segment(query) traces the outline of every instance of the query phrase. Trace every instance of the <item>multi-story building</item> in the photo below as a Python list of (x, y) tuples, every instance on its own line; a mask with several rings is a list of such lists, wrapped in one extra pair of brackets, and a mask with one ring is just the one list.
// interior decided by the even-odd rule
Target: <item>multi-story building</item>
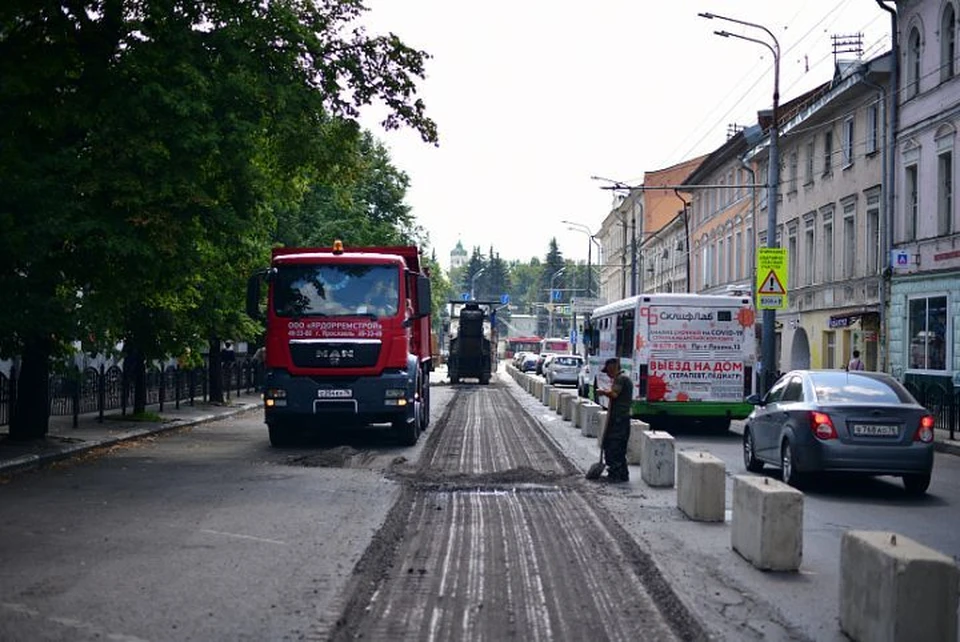
[[(781, 120), (779, 144), (782, 166), (778, 196), (777, 245), (787, 249), (788, 309), (778, 311), (778, 369), (807, 368), (843, 368), (854, 350), (859, 350), (868, 370), (881, 369), (879, 342), (880, 337), (882, 186), (882, 96), (890, 68), (890, 54), (867, 61), (838, 62), (833, 80), (807, 94), (803, 101), (795, 101)], [(766, 182), (768, 139), (748, 153), (747, 158), (758, 163), (761, 182)], [(757, 227), (759, 247), (767, 245), (767, 197), (763, 195)]]
[(706, 158), (684, 183), (693, 194), (689, 210), (691, 234), (692, 259), (690, 263), (692, 291), (700, 293), (722, 293), (730, 286), (737, 286), (749, 292), (752, 288), (756, 226), (754, 222), (758, 195), (753, 168), (742, 160), (743, 155), (760, 141), (763, 132), (757, 124), (736, 133)]
[(960, 217), (955, 197), (957, 128), (960, 124), (960, 66), (957, 59), (959, 0), (897, 1), (899, 41), (898, 121), (894, 159), (895, 203), (893, 210), (889, 327), (888, 335), (890, 371), (904, 379), (926, 398), (930, 389), (954, 394), (960, 386)]
[(687, 213), (684, 209), (659, 230), (647, 236), (639, 248), (642, 261), (640, 277), (642, 281), (642, 292), (676, 292), (681, 293), (689, 291), (687, 275), (689, 271), (687, 245), (687, 230), (688, 220)]
[[(601, 296), (607, 301), (614, 301), (644, 291), (649, 291), (644, 281), (646, 260), (656, 255), (663, 257), (663, 243), (667, 242), (666, 235), (656, 235), (683, 210), (686, 195), (676, 190), (706, 157), (700, 156), (665, 168), (645, 173), (643, 185), (625, 191), (603, 221), (597, 234), (605, 261), (600, 280)], [(653, 242), (645, 243), (645, 239), (656, 236)]]

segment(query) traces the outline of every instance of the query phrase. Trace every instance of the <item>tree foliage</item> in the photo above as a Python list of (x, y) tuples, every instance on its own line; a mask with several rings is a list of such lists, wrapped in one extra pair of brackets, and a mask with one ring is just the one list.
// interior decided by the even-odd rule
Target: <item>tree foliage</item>
[[(47, 358), (65, 352), (80, 336), (102, 346), (123, 340), (126, 350), (148, 360), (251, 330), (241, 313), (245, 279), (253, 267), (266, 261), (269, 246), (289, 224), (300, 233), (316, 232), (301, 214), (323, 212), (326, 222), (343, 216), (342, 229), (363, 237), (404, 239), (420, 234), (401, 202), (407, 179), (388, 164), (384, 149), (360, 132), (356, 119), (363, 107), (377, 101), (388, 107), (384, 127), (412, 126), (426, 142), (436, 142), (436, 129), (416, 95), (416, 80), (423, 77), (426, 53), (408, 47), (395, 36), (370, 36), (354, 23), (365, 9), (361, 1), (237, 0), (77, 0), (62, 3), (8, 0), (0, 8), (0, 220), (0, 296), (17, 303), (0, 316), (0, 355), (22, 357), (20, 390), (46, 390)], [(13, 437), (42, 436), (46, 431), (46, 394), (21, 394), (10, 426)]]

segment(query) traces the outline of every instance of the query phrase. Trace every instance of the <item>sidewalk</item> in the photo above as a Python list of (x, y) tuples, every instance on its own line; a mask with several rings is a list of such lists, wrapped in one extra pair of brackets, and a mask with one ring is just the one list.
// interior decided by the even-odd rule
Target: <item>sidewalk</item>
[[(8, 426), (0, 426), (0, 475), (32, 469), (67, 458), (88, 450), (171, 430), (213, 421), (263, 407), (259, 392), (236, 395), (222, 405), (198, 401), (192, 406), (182, 401), (178, 410), (173, 402), (166, 402), (159, 422), (137, 422), (122, 417), (119, 411), (107, 412), (101, 424), (96, 413), (79, 416), (78, 426), (74, 429), (72, 416), (58, 416), (50, 418), (47, 439), (22, 442), (8, 440)], [(147, 411), (158, 412), (158, 405), (150, 405)]]

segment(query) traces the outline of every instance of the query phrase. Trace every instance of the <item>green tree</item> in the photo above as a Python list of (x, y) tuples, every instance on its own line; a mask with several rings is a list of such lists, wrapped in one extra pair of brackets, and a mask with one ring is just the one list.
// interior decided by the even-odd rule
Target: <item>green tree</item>
[[(0, 317), (0, 355), (20, 355), (19, 394), (11, 423), (11, 438), (43, 437), (50, 410), (46, 395), (50, 358), (65, 353), (71, 340), (97, 330), (97, 341), (121, 338), (139, 373), (143, 360), (225, 336), (236, 336), (250, 327), (240, 313), (245, 280), (252, 266), (264, 262), (278, 212), (297, 209), (311, 186), (322, 184), (345, 167), (362, 167), (363, 153), (356, 119), (362, 107), (378, 100), (387, 106), (386, 128), (411, 126), (428, 142), (436, 142), (436, 129), (416, 95), (415, 81), (423, 76), (426, 53), (409, 48), (393, 35), (372, 37), (353, 25), (365, 7), (359, 0), (332, 2), (206, 0), (172, 5), (166, 0), (51, 3), (11, 0), (0, 5), (0, 96), (4, 123), (0, 130), (0, 294), (17, 309)], [(389, 200), (390, 194), (366, 193), (368, 201)], [(216, 370), (219, 351), (211, 350), (211, 368)]]
[(487, 293), (487, 284), (484, 279), (487, 268), (487, 262), (480, 250), (479, 246), (475, 246), (469, 259), (463, 270), (462, 275), (461, 287), (463, 292), (470, 293), (472, 292), (475, 298), (482, 299)]
[[(566, 263), (560, 251), (555, 237), (550, 240), (545, 257), (538, 287), (543, 300), (551, 304), (560, 303), (568, 300), (566, 289), (568, 280), (566, 272)], [(550, 333), (549, 322), (550, 315), (547, 308), (543, 307), (538, 310), (538, 324), (541, 336), (546, 336)], [(556, 300), (553, 291), (559, 292), (560, 296)]]

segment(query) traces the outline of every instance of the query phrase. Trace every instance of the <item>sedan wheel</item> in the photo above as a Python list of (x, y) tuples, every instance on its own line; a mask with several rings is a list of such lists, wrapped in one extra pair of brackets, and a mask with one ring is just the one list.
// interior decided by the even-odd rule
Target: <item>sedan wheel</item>
[(803, 483), (802, 474), (796, 470), (793, 452), (789, 441), (785, 441), (782, 446), (781, 457), (782, 480), (786, 483), (796, 488), (800, 488)]
[(930, 473), (926, 474), (921, 474), (903, 475), (903, 484), (908, 494), (918, 496), (925, 494), (929, 486), (931, 478)]
[(743, 454), (744, 464), (747, 471), (757, 473), (762, 472), (764, 468), (764, 463), (756, 458), (754, 440), (752, 433), (749, 428), (744, 431), (743, 442)]

